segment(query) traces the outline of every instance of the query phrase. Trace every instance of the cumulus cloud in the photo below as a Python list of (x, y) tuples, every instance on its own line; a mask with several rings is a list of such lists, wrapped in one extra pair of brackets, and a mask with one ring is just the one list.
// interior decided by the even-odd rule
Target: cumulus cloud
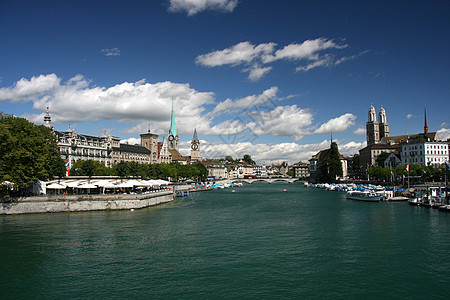
[(0, 88), (0, 101), (9, 100), (13, 102), (23, 102), (45, 96), (59, 88), (61, 79), (54, 74), (50, 74), (46, 75), (33, 76), (30, 80), (23, 78), (16, 82), (13, 87)]
[(102, 49), (101, 52), (106, 56), (120, 56), (120, 50), (117, 48), (112, 48), (110, 49)]
[(240, 99), (235, 100), (227, 99), (224, 101), (219, 103), (214, 109), (212, 113), (213, 115), (217, 115), (221, 113), (230, 112), (241, 111), (244, 109), (248, 109), (256, 105), (264, 103), (270, 100), (275, 100), (277, 96), (278, 91), (278, 87), (272, 87), (264, 91), (261, 94), (248, 96)]
[(234, 67), (241, 65), (247, 65), (243, 68), (243, 72), (248, 72), (248, 77), (250, 81), (258, 81), (269, 72), (273, 69), (266, 65), (279, 60), (292, 61), (296, 61), (305, 60), (309, 62), (306, 65), (298, 66), (295, 71), (307, 71), (322, 66), (328, 66), (337, 65), (348, 60), (354, 59), (362, 54), (346, 57), (337, 57), (329, 53), (323, 53), (333, 49), (340, 50), (346, 48), (347, 44), (340, 44), (332, 40), (324, 38), (318, 38), (313, 40), (307, 40), (302, 43), (292, 43), (280, 49), (276, 50), (277, 44), (272, 42), (255, 45), (247, 41), (239, 43), (226, 49), (213, 51), (209, 53), (197, 56), (196, 63), (203, 66), (212, 67), (227, 65)]
[[(193, 128), (196, 121), (208, 124), (211, 120), (205, 119), (204, 105), (214, 103), (214, 94), (210, 92), (199, 92), (189, 86), (191, 85), (170, 82), (146, 83), (144, 79), (134, 83), (124, 82), (111, 87), (90, 87), (90, 82), (80, 75), (75, 76), (64, 82), (54, 74), (19, 80), (14, 86), (0, 89), (0, 100), (21, 101), (32, 101), (34, 109), (44, 112), (47, 106), (50, 107), (53, 123), (71, 123), (88, 121), (95, 122), (102, 120), (117, 120), (124, 122), (136, 123), (141, 121), (147, 123), (150, 119), (155, 129), (166, 131), (170, 117), (172, 100), (177, 108), (177, 124), (183, 134), (184, 128)], [(42, 123), (42, 113), (40, 114), (26, 116), (33, 121), (39, 117), (38, 123)]]
[[(248, 153), (258, 164), (270, 164), (274, 162), (287, 160), (291, 164), (301, 161), (306, 162), (319, 151), (330, 148), (330, 140), (325, 140), (319, 143), (313, 144), (307, 144), (301, 145), (294, 142), (286, 143), (262, 144), (253, 143), (246, 141), (232, 144), (208, 142), (201, 140), (201, 152), (203, 157), (214, 158), (222, 158), (230, 154), (234, 158), (239, 158)], [(347, 157), (358, 153), (358, 150), (365, 146), (365, 142), (361, 143), (354, 142), (342, 143), (337, 141), (340, 153)], [(180, 143), (180, 153), (189, 154), (189, 142), (182, 145)]]
[(354, 125), (354, 121), (356, 118), (356, 116), (350, 113), (348, 113), (339, 117), (332, 119), (327, 122), (323, 124), (317, 129), (316, 128), (315, 133), (336, 133), (345, 131), (349, 127), (353, 125)]
[(359, 127), (361, 128), (358, 128), (352, 132), (356, 135), (365, 135), (366, 133), (366, 129), (363, 127)]
[(449, 139), (450, 137), (450, 129), (448, 128), (441, 128), (437, 131), (438, 137), (439, 135), (440, 140), (445, 141)]
[(272, 67), (270, 66), (266, 67), (262, 67), (258, 65), (254, 65), (249, 68), (243, 70), (243, 72), (247, 72), (249, 73), (248, 77), (250, 81), (255, 82), (259, 80), (272, 70)]
[(212, 10), (224, 12), (232, 12), (237, 5), (239, 0), (169, 0), (170, 5), (168, 10), (171, 12), (186, 12), (190, 17), (202, 11), (207, 10)]
[(297, 141), (303, 138), (305, 135), (310, 134), (309, 126), (311, 126), (313, 119), (312, 113), (307, 109), (302, 109), (294, 105), (289, 106), (278, 106), (269, 112), (261, 111), (254, 111), (248, 115), (253, 121), (248, 124), (253, 129), (252, 134), (258, 136), (265, 135), (292, 137)]

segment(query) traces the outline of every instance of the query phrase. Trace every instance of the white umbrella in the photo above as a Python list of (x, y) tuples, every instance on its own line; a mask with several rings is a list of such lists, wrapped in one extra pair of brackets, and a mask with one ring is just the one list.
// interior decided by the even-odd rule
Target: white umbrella
[(158, 186), (162, 184), (160, 183), (156, 180), (147, 180), (146, 182), (148, 183), (152, 186)]
[(81, 182), (70, 182), (66, 183), (67, 188), (68, 187), (75, 188), (79, 187), (80, 183)]
[(50, 189), (64, 189), (67, 187), (64, 185), (56, 183), (53, 183), (49, 185), (45, 188)]
[(170, 184), (170, 182), (165, 180), (157, 179), (159, 180), (155, 180), (161, 185), (166, 185)]
[(116, 188), (119, 186), (113, 183), (109, 183), (104, 185), (101, 187), (106, 188)]
[(93, 188), (97, 188), (97, 185), (92, 184), (88, 183), (84, 183), (86, 184), (83, 184), (77, 187), (80, 188), (85, 188), (89, 189)]
[(99, 187), (104, 187), (106, 185), (112, 183), (108, 180), (98, 180), (100, 181), (95, 181), (91, 183)]
[(118, 183), (117, 187), (126, 188), (132, 188), (133, 186), (133, 184), (129, 184), (128, 182), (123, 182), (119, 184)]

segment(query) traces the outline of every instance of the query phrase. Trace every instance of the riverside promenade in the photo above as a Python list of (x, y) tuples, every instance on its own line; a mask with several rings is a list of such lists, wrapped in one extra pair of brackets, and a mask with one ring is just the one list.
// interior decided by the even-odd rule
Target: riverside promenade
[(3, 199), (0, 205), (0, 215), (26, 214), (43, 213), (76, 212), (91, 211), (114, 210), (122, 210), (139, 209), (157, 205), (173, 201), (173, 191), (161, 191), (157, 192), (144, 194), (109, 194), (105, 195), (101, 194), (97, 195), (64, 195), (38, 196), (30, 197), (12, 198), (7, 201)]

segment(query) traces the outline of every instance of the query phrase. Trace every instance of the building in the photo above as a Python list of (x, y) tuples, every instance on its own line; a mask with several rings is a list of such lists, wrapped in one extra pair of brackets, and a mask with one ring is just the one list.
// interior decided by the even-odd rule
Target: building
[(256, 178), (267, 178), (267, 171), (265, 166), (256, 165), (254, 166), (253, 167), (253, 172)]
[(193, 138), (191, 142), (191, 161), (199, 161), (201, 160), (200, 151), (200, 142), (198, 138), (196, 129), (195, 128)]
[(424, 135), (413, 139), (412, 138), (408, 139), (407, 143), (402, 143), (401, 159), (401, 163), (404, 165), (411, 164), (424, 165), (431, 166), (429, 165), (439, 166), (444, 164), (448, 160), (449, 156), (449, 146), (448, 142), (438, 141), (431, 141), (425, 133)]
[(384, 163), (384, 167), (390, 167), (394, 168), (403, 164), (401, 162), (401, 157), (399, 152), (397, 151), (390, 153), (388, 157), (385, 159)]
[[(369, 118), (367, 124), (367, 146), (359, 151), (361, 168), (362, 172), (365, 173), (369, 167), (376, 165), (376, 161), (379, 155), (384, 152), (389, 153), (398, 153), (400, 156), (400, 161), (403, 166), (410, 163), (427, 165), (432, 164), (442, 164), (445, 160), (444, 156), (445, 150), (444, 142), (439, 142), (439, 138), (436, 132), (428, 132), (426, 113), (425, 108), (425, 116), (424, 133), (416, 134), (393, 136), (389, 136), (389, 127), (387, 123), (386, 111), (382, 108), (380, 111), (380, 123), (377, 122), (375, 116), (376, 114), (373, 105), (369, 109)], [(390, 163), (397, 163), (394, 155), (390, 156)], [(432, 151), (437, 151), (440, 153), (426, 154), (425, 150)], [(447, 145), (447, 154), (448, 152), (448, 143)], [(428, 149), (425, 148), (427, 143)]]
[[(313, 183), (317, 183), (319, 181), (319, 177), (320, 173), (319, 174), (320, 167), (325, 161), (329, 160), (332, 152), (331, 146), (330, 149), (322, 150), (320, 151), (309, 160), (309, 171), (310, 175), (309, 177), (309, 181)], [(338, 179), (344, 180), (348, 179), (348, 170), (347, 159), (339, 153), (339, 159), (341, 163), (342, 167), (342, 177), (338, 178), (336, 178), (336, 180), (340, 180)]]
[(168, 163), (175, 161), (185, 164), (201, 160), (200, 151), (200, 142), (198, 138), (196, 128), (191, 143), (191, 156), (184, 156), (179, 153), (179, 141), (178, 134), (176, 129), (174, 108), (172, 102), (171, 124), (167, 140), (163, 138), (163, 142), (158, 142), (158, 135), (150, 132), (150, 130), (146, 133), (140, 135), (141, 141), (141, 145), (132, 145), (120, 143), (120, 138), (106, 135), (101, 137), (92, 136), (76, 133), (72, 128), (65, 131), (55, 131), (54, 126), (52, 125), (48, 107), (44, 119), (43, 125), (51, 129), (55, 134), (62, 158), (70, 168), (76, 161), (83, 160), (93, 160), (101, 163), (108, 167), (110, 167), (121, 162), (129, 162), (134, 161), (140, 163), (152, 164), (157, 163)]
[(296, 178), (301, 178), (306, 179), (304, 178), (309, 178), (310, 175), (309, 170), (309, 165), (306, 163), (300, 162), (293, 164), (293, 170), (294, 172), (293, 177)]

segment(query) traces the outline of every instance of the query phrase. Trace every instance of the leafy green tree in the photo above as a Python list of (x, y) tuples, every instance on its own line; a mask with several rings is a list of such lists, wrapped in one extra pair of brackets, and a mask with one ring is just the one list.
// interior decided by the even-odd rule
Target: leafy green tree
[(128, 164), (125, 162), (121, 162), (113, 166), (113, 173), (121, 178), (123, 178), (128, 177), (130, 173)]
[(244, 155), (242, 160), (247, 163), (251, 165), (252, 165), (256, 164), (254, 160), (252, 159), (250, 155), (246, 154)]
[(87, 176), (90, 178), (93, 176), (108, 176), (113, 174), (113, 171), (102, 163), (96, 161), (90, 160), (79, 160), (72, 165), (71, 171), (71, 175), (76, 176)]
[(43, 126), (35, 125), (25, 119), (7, 115), (0, 113), (0, 182), (9, 181), (14, 183), (14, 186), (22, 190), (31, 183), (37, 180), (46, 180), (51, 179), (57, 176), (64, 176), (65, 172), (64, 162), (62, 161), (56, 139), (51, 130)]
[(206, 180), (206, 179), (208, 175), (208, 171), (206, 167), (202, 164), (200, 163), (196, 163), (192, 166), (198, 170), (198, 179), (203, 181)]

